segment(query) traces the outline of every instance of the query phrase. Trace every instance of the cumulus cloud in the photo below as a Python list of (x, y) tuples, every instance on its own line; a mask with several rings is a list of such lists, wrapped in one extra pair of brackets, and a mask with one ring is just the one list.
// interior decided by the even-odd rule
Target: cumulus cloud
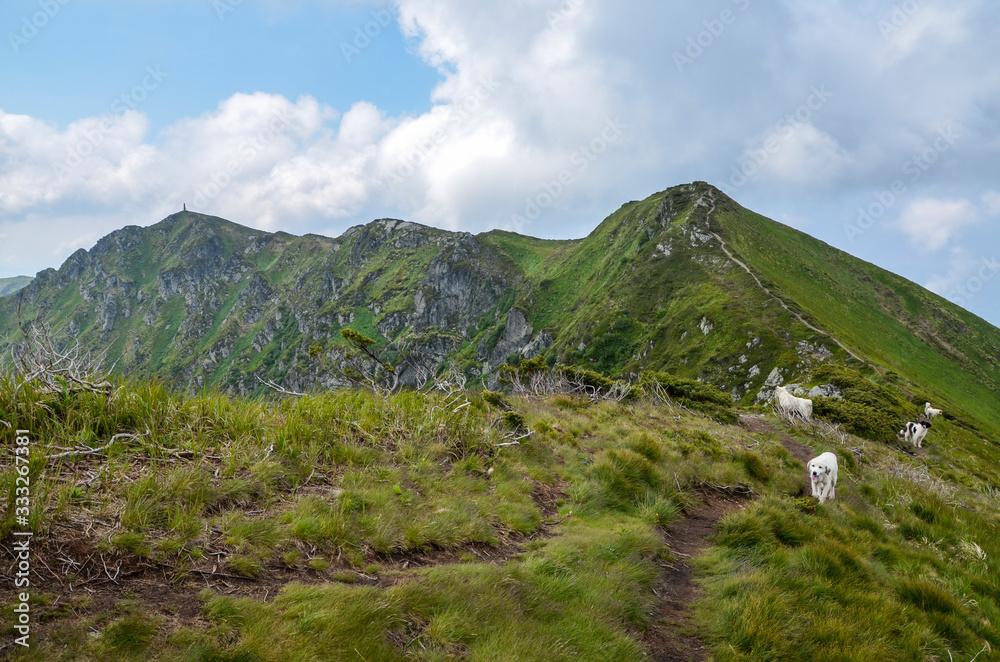
[(982, 199), (986, 207), (986, 212), (991, 216), (995, 216), (1000, 215), (1000, 192), (996, 191), (988, 191), (983, 194)]
[(750, 161), (760, 162), (760, 176), (778, 183), (813, 184), (834, 185), (853, 161), (852, 156), (838, 144), (835, 138), (810, 124), (799, 123), (769, 132), (759, 142), (759, 146), (744, 153), (740, 161)]
[(959, 305), (967, 307), (975, 301), (980, 300), (991, 295), (1000, 276), (1000, 264), (997, 254), (977, 256), (962, 248), (957, 247), (951, 250), (947, 262), (947, 271), (942, 274), (933, 274), (927, 279), (926, 288), (953, 301)]
[(944, 199), (925, 198), (913, 201), (903, 209), (897, 221), (898, 227), (909, 237), (912, 244), (920, 250), (926, 252), (933, 252), (944, 248), (953, 237), (963, 228), (978, 222), (978, 215), (974, 205), (967, 199), (948, 200)]
[[(882, 29), (893, 8), (858, 0), (696, 3), (613, 3), (608, 0), (528, 0), (467, 3), (460, 0), (398, 0), (397, 23), (416, 55), (440, 72), (440, 82), (426, 93), (430, 108), (418, 113), (391, 113), (362, 98), (336, 109), (309, 95), (295, 99), (246, 90), (154, 134), (140, 112), (84, 118), (64, 127), (0, 110), (0, 261), (37, 267), (52, 264), (51, 250), (62, 252), (127, 223), (151, 224), (186, 203), (192, 208), (265, 229), (335, 234), (351, 225), (387, 215), (472, 232), (501, 226), (544, 237), (580, 237), (621, 203), (697, 178), (732, 187), (737, 201), (768, 215), (787, 219), (843, 246), (842, 224), (899, 180), (905, 189), (892, 204), (899, 222), (884, 222), (849, 247), (876, 261), (896, 247), (875, 245), (889, 227), (930, 253), (961, 245), (972, 222), (1000, 212), (995, 180), (1000, 74), (992, 63), (1000, 30), (1000, 7), (972, 0), (928, 4)], [(943, 126), (960, 127), (957, 138), (914, 170), (914, 158), (924, 159)], [(285, 19), (309, 3), (361, 5), (364, 0), (297, 0), (274, 5)], [(693, 38), (703, 46), (681, 72), (673, 62)], [(731, 181), (743, 163), (754, 163), (754, 174), (741, 184)], [(914, 267), (903, 275), (925, 282), (929, 274)], [(611, 141), (604, 138), (609, 122), (623, 128)]]

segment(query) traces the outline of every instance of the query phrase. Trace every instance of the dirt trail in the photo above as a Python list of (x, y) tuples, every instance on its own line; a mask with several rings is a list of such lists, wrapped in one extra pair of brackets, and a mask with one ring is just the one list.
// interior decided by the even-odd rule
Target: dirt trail
[(653, 591), (660, 601), (652, 618), (653, 623), (646, 636), (645, 643), (651, 655), (651, 659), (657, 662), (691, 662), (705, 659), (707, 653), (703, 642), (692, 633), (690, 604), (701, 595), (701, 589), (695, 584), (690, 559), (709, 546), (708, 538), (713, 532), (718, 521), (728, 512), (744, 506), (746, 500), (736, 497), (725, 497), (710, 495), (697, 508), (687, 513), (685, 518), (664, 533), (666, 543), (676, 557), (675, 563), (662, 563), (663, 572)]
[(739, 419), (739, 425), (748, 431), (754, 433), (767, 433), (776, 435), (782, 442), (786, 449), (797, 459), (802, 461), (804, 466), (814, 455), (813, 448), (802, 443), (775, 427), (763, 415), (740, 414)]
[[(701, 594), (701, 589), (695, 584), (690, 559), (711, 545), (708, 540), (720, 519), (730, 511), (745, 507), (748, 501), (746, 497), (711, 494), (696, 508), (687, 513), (685, 518), (664, 533), (666, 543), (677, 559), (674, 563), (662, 564), (663, 572), (653, 591), (660, 600), (645, 642), (655, 662), (695, 662), (706, 659), (707, 653), (703, 642), (693, 634), (690, 606)], [(739, 425), (751, 433), (767, 433), (776, 435), (791, 454), (805, 465), (814, 455), (813, 449), (774, 427), (764, 416), (743, 414), (739, 419)]]

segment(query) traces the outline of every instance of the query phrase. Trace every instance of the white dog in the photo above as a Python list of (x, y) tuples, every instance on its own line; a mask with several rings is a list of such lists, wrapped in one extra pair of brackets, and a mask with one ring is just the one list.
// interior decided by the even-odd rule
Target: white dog
[(831, 452), (826, 452), (811, 460), (808, 464), (812, 488), (812, 496), (818, 498), (821, 505), (827, 500), (835, 498), (835, 489), (837, 481), (838, 467), (837, 456)]
[(931, 427), (931, 423), (927, 421), (920, 421), (919, 423), (907, 422), (904, 428), (899, 434), (903, 437), (905, 441), (912, 443), (916, 447), (921, 448), (923, 439), (926, 437), (928, 431)]
[(925, 402), (925, 414), (928, 418), (932, 418), (939, 415), (943, 413), (941, 409), (937, 409), (933, 408), (929, 402)]
[(775, 399), (779, 414), (786, 416), (790, 418), (794, 415), (798, 415), (805, 420), (811, 420), (812, 410), (813, 404), (811, 400), (797, 397), (792, 395), (782, 386), (778, 386), (775, 390)]

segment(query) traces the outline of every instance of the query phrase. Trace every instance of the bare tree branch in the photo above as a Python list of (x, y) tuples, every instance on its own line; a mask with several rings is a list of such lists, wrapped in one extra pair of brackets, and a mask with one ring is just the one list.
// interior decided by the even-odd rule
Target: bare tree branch
[(299, 397), (307, 396), (307, 394), (286, 389), (272, 380), (264, 380), (257, 376), (256, 378), (258, 382), (271, 389), (283, 395), (287, 395)]
[(83, 353), (78, 340), (61, 349), (54, 340), (50, 328), (39, 320), (24, 323), (21, 312), (21, 299), (19, 299), (17, 313), (22, 342), (11, 348), (11, 357), (18, 379), (17, 390), (29, 383), (36, 383), (43, 393), (54, 394), (87, 391), (110, 396), (114, 389), (107, 371), (99, 369), (104, 357), (91, 358)]
[(113, 436), (107, 444), (98, 448), (92, 448), (81, 446), (70, 451), (46, 456), (46, 459), (55, 459), (75, 455), (94, 455), (103, 452), (112, 446), (118, 439), (127, 438), (138, 439), (139, 435), (128, 433), (120, 433)]

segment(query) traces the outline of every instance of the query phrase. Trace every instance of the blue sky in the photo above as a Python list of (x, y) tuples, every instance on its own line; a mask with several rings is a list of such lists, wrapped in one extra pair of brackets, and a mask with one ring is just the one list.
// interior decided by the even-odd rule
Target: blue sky
[(690, 180), (709, 180), (744, 205), (920, 283), (1000, 325), (1000, 5), (982, 0), (808, 0), (673, 2), (589, 0), (509, 0), (505, 2), (318, 0), (9, 0), (0, 8), (0, 276), (34, 274), (125, 224), (151, 225), (187, 202), (188, 207), (262, 229), (333, 235), (377, 217), (397, 217), (470, 233), (500, 227), (552, 239), (583, 236), (623, 203)]
[[(420, 113), (430, 109), (430, 91), (442, 77), (411, 51), (385, 5), (302, 3), (283, 8), (268, 3), (201, 0), (144, 1), (140, 2), (70, 0), (28, 43), (5, 49), (0, 62), (4, 85), (0, 89), (0, 108), (9, 113), (23, 114), (55, 122), (63, 127), (81, 118), (108, 113), (114, 102), (142, 81), (147, 66), (161, 67), (169, 83), (139, 104), (150, 120), (153, 134), (182, 117), (199, 115), (238, 92), (264, 91), (294, 99), (306, 93), (336, 108), (348, 108), (357, 100), (368, 100), (389, 114)], [(42, 11), (37, 1), (17, 0), (0, 4), (0, 24), (6, 33), (5, 46), (10, 46), (9, 32), (21, 35), (24, 19)], [(375, 19), (380, 31), (365, 50), (347, 60), (339, 44), (353, 45), (356, 30)]]

